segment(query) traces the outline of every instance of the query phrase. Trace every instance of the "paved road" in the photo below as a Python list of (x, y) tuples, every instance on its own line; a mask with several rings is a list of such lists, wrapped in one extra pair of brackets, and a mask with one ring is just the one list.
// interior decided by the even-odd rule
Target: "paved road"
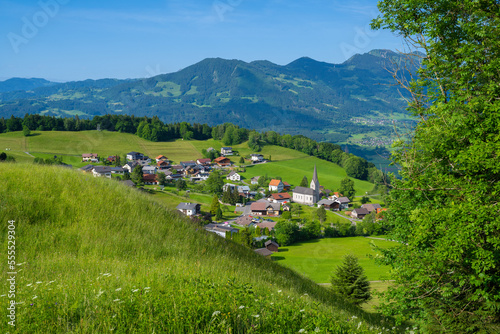
[(340, 213), (333, 211), (331, 211), (335, 214), (345, 219), (347, 219), (354, 225), (356, 225), (357, 222), (361, 222), (362, 220), (352, 218), (348, 217), (345, 216), (340, 214)]

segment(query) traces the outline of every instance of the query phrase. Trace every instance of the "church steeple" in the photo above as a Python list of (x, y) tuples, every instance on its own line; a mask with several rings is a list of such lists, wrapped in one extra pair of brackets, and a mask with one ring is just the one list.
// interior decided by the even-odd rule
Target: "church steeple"
[(314, 190), (314, 197), (313, 201), (315, 204), (318, 200), (319, 201), (320, 186), (317, 174), (317, 168), (315, 164), (314, 168), (313, 177), (310, 184), (310, 188)]

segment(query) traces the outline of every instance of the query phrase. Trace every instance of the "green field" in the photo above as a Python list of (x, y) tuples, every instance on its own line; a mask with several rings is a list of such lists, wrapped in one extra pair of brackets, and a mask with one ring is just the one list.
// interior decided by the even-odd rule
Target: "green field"
[[(282, 177), (282, 180), (287, 182), (293, 186), (298, 186), (305, 175), (310, 183), (315, 165), (317, 166), (318, 177), (320, 184), (333, 191), (338, 190), (341, 180), (347, 176), (345, 170), (336, 164), (315, 157), (307, 156), (303, 157), (290, 159), (285, 161), (280, 161), (250, 166), (246, 168), (246, 172), (241, 174), (247, 179), (252, 178), (250, 177), (267, 175), (274, 178), (278, 176)], [(354, 179), (355, 185), (356, 195), (362, 195), (373, 189), (373, 184), (369, 182)]]
[[(11, 148), (7, 152), (22, 162), (28, 162), (34, 159), (23, 152), (28, 152), (34, 156), (46, 158), (55, 155), (63, 155), (63, 162), (78, 167), (85, 165), (80, 158), (82, 153), (97, 153), (101, 158), (117, 154), (121, 156), (131, 151), (137, 151), (145, 154), (153, 158), (162, 153), (175, 163), (187, 160), (195, 160), (202, 157), (201, 150), (211, 147), (219, 151), (223, 144), (219, 141), (213, 140), (199, 141), (195, 140), (185, 141), (181, 139), (168, 142), (151, 142), (140, 138), (132, 134), (103, 131), (88, 131), (74, 132), (45, 131), (41, 132), (34, 132), (30, 137), (24, 137), (21, 132), (6, 133), (0, 134), (0, 149)], [(277, 146), (264, 146), (261, 153), (266, 159), (271, 155), (272, 162), (263, 164), (247, 166), (242, 176), (248, 180), (252, 177), (267, 175), (271, 177), (279, 176), (293, 186), (299, 185), (304, 175), (311, 181), (314, 165), (317, 165), (320, 184), (331, 190), (337, 190), (340, 184), (340, 180), (346, 177), (345, 170), (336, 164), (290, 149)], [(372, 184), (366, 181), (355, 180), (356, 195), (362, 195), (374, 188)], [(247, 142), (233, 147), (242, 157), (253, 153), (248, 147)], [(238, 164), (239, 157), (232, 157), (232, 161)]]
[[(331, 292), (276, 262), (265, 258), (246, 248), (212, 234), (153, 199), (151, 195), (104, 178), (98, 178), (61, 167), (3, 163), (0, 175), (1, 222), (15, 221), (16, 301), (16, 327), (14, 332), (5, 321), (0, 322), (0, 331), (16, 333), (224, 333), (282, 333), (313, 332), (318, 328), (322, 333), (381, 332), (389, 323), (379, 315), (366, 312), (337, 298), (332, 298)], [(6, 250), (8, 245), (8, 223), (0, 224), (0, 246)], [(2, 292), (9, 289), (6, 264), (0, 276)], [(3, 292), (0, 301), (6, 305), (10, 298)], [(8, 310), (3, 306), (0, 315), (5, 320)], [(359, 321), (350, 321), (354, 315)]]
[(279, 263), (289, 267), (318, 283), (326, 283), (330, 282), (330, 278), (336, 267), (342, 262), (342, 257), (346, 254), (351, 253), (358, 257), (360, 265), (364, 268), (366, 274), (369, 280), (380, 280), (387, 279), (389, 267), (379, 266), (369, 256), (375, 256), (376, 252), (371, 248), (370, 243), (374, 244), (381, 247), (389, 247), (396, 244), (393, 242), (360, 237), (348, 237), (346, 238), (328, 238), (313, 240), (292, 245), (293, 246), (280, 247), (279, 252), (272, 255), (272, 258)]

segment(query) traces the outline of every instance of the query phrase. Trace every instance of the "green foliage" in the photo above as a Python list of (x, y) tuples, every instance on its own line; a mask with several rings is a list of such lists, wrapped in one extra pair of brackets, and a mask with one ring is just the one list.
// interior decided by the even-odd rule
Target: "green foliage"
[(132, 172), (131, 177), (130, 177), (137, 187), (140, 187), (144, 185), (143, 178), (143, 168), (141, 165), (137, 165)]
[(205, 182), (205, 190), (216, 195), (221, 195), (223, 191), (223, 187), (224, 183), (221, 173), (218, 171), (215, 171), (211, 172), (208, 178)]
[(385, 252), (385, 262), (394, 267), (396, 286), (387, 292), (384, 312), (403, 320), (410, 319), (429, 332), (471, 333), (498, 332), (500, 325), (500, 277), (498, 269), (500, 265), (500, 222), (498, 212), (498, 199), (500, 192), (500, 171), (498, 162), (500, 117), (500, 71), (500, 17), (498, 13), (498, 1), (462, 1), (430, 2), (400, 0), (379, 2), (380, 16), (372, 22), (373, 27), (388, 29), (407, 38), (413, 48), (421, 50), (422, 66), (419, 70), (417, 79), (405, 85), (410, 89), (412, 98), (407, 109), (421, 120), (408, 140), (401, 140), (395, 143), (394, 162), (402, 166), (401, 180), (395, 180), (388, 200), (390, 211), (386, 216), (387, 226), (392, 230), (391, 237), (401, 242), (395, 249)]
[(307, 177), (304, 174), (303, 180), (302, 178), (300, 185), (298, 186), (305, 187), (309, 187), (309, 185)]
[(296, 241), (299, 230), (299, 226), (295, 222), (287, 221), (279, 221), (275, 227), (275, 236), (277, 241), (280, 246), (285, 246), (293, 244)]
[(370, 202), (370, 198), (366, 196), (363, 196), (360, 201), (362, 203), (360, 204), (365, 204)]
[(365, 275), (363, 268), (359, 265), (357, 257), (351, 254), (348, 254), (344, 256), (342, 264), (337, 267), (334, 274), (331, 279), (333, 293), (342, 296), (352, 303), (358, 305), (371, 299), (370, 284)]
[(326, 221), (326, 211), (323, 205), (321, 205), (316, 211), (316, 215), (318, 218), (320, 222), (322, 222)]
[(215, 214), (215, 220), (220, 221), (223, 217), (223, 213), (221, 207), (219, 207), (221, 206), (217, 207)]
[(212, 199), (212, 202), (210, 208), (210, 213), (214, 216), (216, 215), (217, 211), (220, 207), (220, 203), (217, 195), (214, 195)]
[(348, 198), (352, 201), (354, 197), (355, 193), (354, 186), (354, 182), (349, 178), (347, 177), (343, 179), (342, 178), (340, 186), (339, 191), (342, 195)]
[(161, 172), (160, 171), (157, 175), (157, 180), (159, 184), (160, 185), (164, 186), (168, 183), (166, 177), (165, 173)]
[(291, 212), (289, 211), (284, 211), (281, 216), (283, 219), (290, 220), (292, 217)]
[(244, 164), (245, 162), (245, 160), (243, 156), (241, 158), (240, 156), (239, 162), (240, 164)]
[(178, 191), (179, 190), (186, 190), (187, 188), (187, 184), (185, 180), (181, 178), (180, 178), (175, 181), (175, 185)]
[(23, 127), (23, 134), (25, 137), (30, 136), (31, 132), (29, 128), (25, 125)]

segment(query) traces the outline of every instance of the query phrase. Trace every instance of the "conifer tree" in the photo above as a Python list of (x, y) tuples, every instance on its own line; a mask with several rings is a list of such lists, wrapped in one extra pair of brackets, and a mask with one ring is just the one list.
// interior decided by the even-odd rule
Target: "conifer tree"
[(304, 176), (299, 186), (302, 187), (309, 187), (308, 180), (306, 176), (304, 174)]
[(331, 279), (332, 287), (333, 292), (338, 295), (344, 296), (346, 300), (356, 305), (363, 303), (371, 299), (370, 285), (364, 272), (363, 268), (359, 265), (358, 260), (353, 254), (348, 254), (344, 256), (342, 264), (337, 267), (334, 275)]

